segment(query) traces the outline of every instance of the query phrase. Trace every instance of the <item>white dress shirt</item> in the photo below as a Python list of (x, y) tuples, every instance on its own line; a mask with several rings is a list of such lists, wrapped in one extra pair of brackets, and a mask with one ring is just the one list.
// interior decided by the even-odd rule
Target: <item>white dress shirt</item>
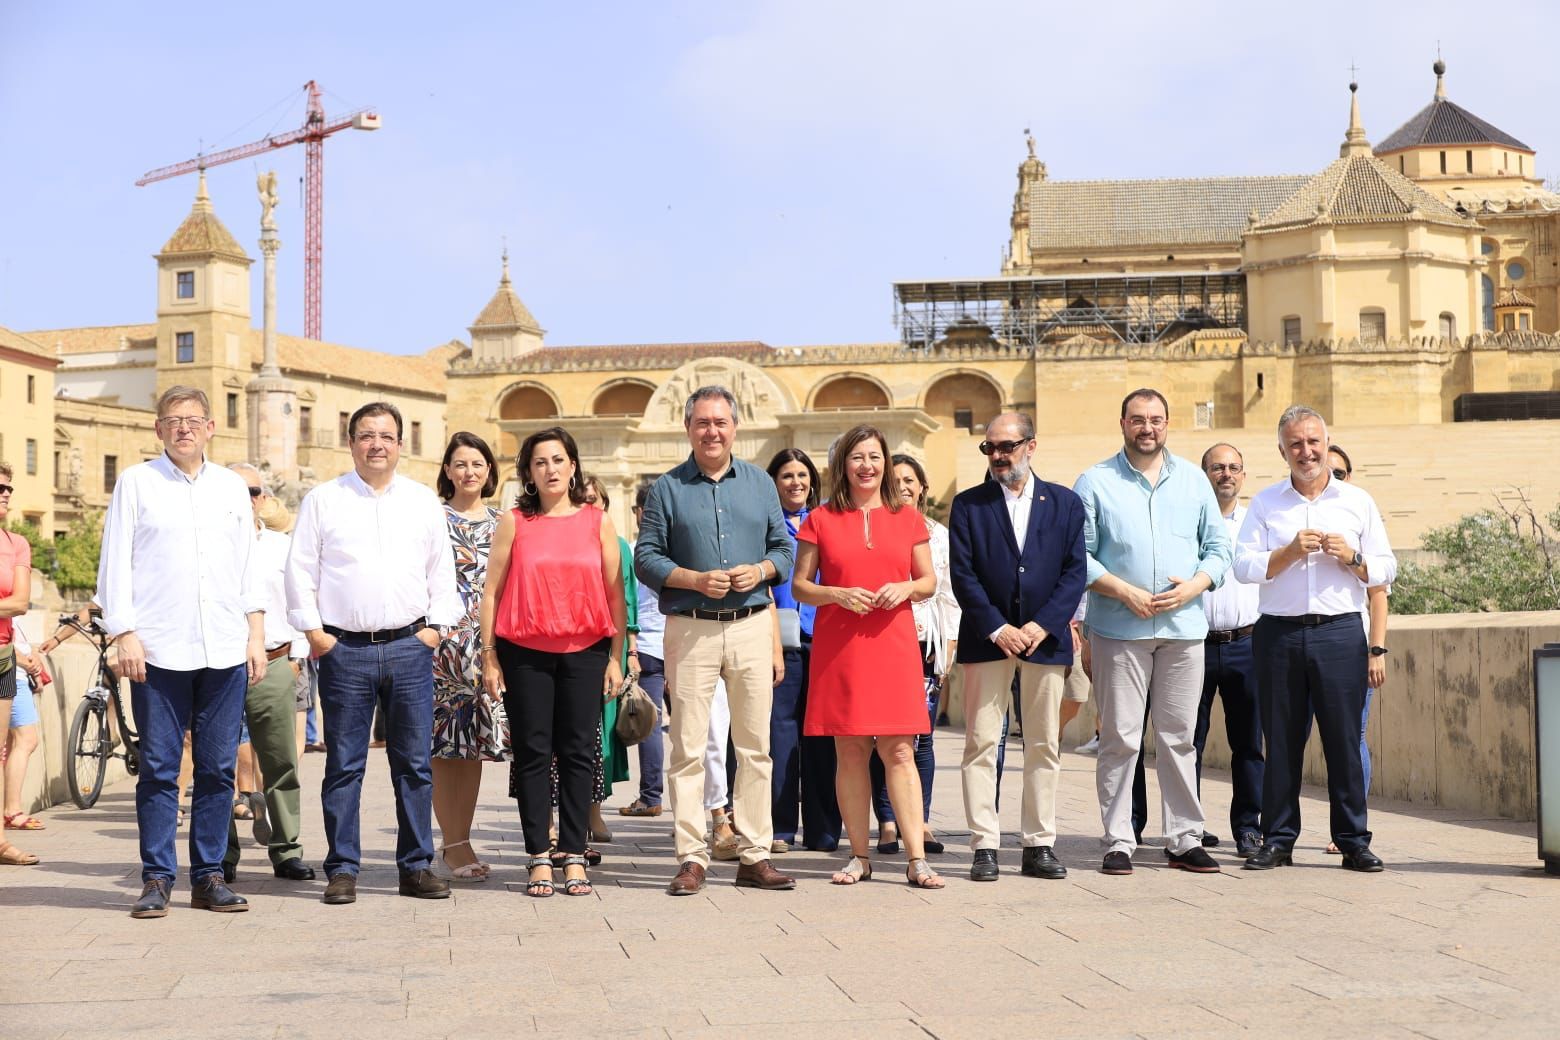
[(194, 477), (187, 476), (165, 454), (128, 468), (119, 476), (105, 518), (96, 597), (103, 609), (102, 625), (111, 637), (134, 631), (149, 663), (157, 667), (177, 671), (235, 667), (246, 663), (249, 632), (248, 614), (265, 610), (265, 597), (253, 567), (254, 527), (246, 480), (233, 471), (204, 461)]
[(261, 527), (257, 537), (255, 564), (257, 580), (262, 586), (265, 599), (264, 640), (267, 651), (288, 643), (290, 658), (303, 659), (310, 655), (306, 638), (288, 623), (285, 590), (285, 569), (291, 541), (288, 536), (280, 532)]
[(289, 623), (304, 633), (328, 625), (355, 633), (402, 628), (423, 617), (429, 625), (454, 626), (465, 614), (457, 589), (453, 553), (443, 506), (430, 489), (397, 474), (382, 493), (375, 493), (354, 470), (312, 489), (301, 503), (287, 563), (286, 590)]
[[(1235, 578), (1260, 586), (1259, 606), (1262, 614), (1292, 616), (1313, 613), (1327, 615), (1358, 613), (1366, 607), (1366, 586), (1389, 584), (1395, 579), (1397, 564), (1386, 535), (1381, 515), (1369, 494), (1357, 486), (1329, 477), (1327, 485), (1313, 501), (1297, 492), (1288, 478), (1260, 491), (1251, 501), (1238, 538), (1234, 566)], [(1340, 560), (1317, 550), (1270, 579), (1266, 575), (1271, 554), (1292, 542), (1298, 531), (1308, 528), (1345, 536), (1348, 544), (1362, 554), (1368, 578), (1363, 581)]]
[[(1210, 631), (1230, 631), (1255, 624), (1260, 612), (1258, 586), (1242, 581), (1231, 572), (1219, 587), (1202, 593), (1202, 604)], [(1237, 503), (1232, 513), (1223, 519), (1232, 544), (1236, 541), (1247, 509)]]
[(953, 663), (948, 656), (948, 642), (956, 639), (962, 617), (962, 611), (952, 591), (950, 558), (949, 533), (945, 526), (929, 517), (923, 517), (929, 534), (933, 569), (937, 580), (936, 593), (929, 599), (912, 603), (918, 641), (932, 646), (934, 670), (939, 674), (946, 673)]
[[(1002, 492), (1017, 546), (1019, 555), (1023, 553), (1034, 495), (1035, 481), (1032, 474), (1025, 480), (1023, 487), (1017, 493), (1003, 483)], [(994, 642), (1005, 624), (989, 634), (988, 638)]]

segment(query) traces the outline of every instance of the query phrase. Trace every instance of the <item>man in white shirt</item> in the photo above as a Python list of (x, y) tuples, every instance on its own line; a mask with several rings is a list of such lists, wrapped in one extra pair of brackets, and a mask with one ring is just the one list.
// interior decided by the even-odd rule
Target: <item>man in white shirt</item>
[[(1257, 586), (1228, 575), (1221, 587), (1203, 592), (1202, 605), (1210, 629), (1205, 639), (1203, 688), (1194, 734), (1199, 786), (1214, 696), (1223, 701), (1226, 735), (1231, 751), (1232, 794), (1230, 819), (1238, 856), (1252, 857), (1260, 846), (1260, 816), (1265, 759), (1251, 636), (1259, 613)], [(1232, 545), (1247, 511), (1237, 501), (1244, 484), (1244, 459), (1234, 446), (1222, 442), (1205, 451), (1201, 464), (1213, 489)]]
[(359, 809), (375, 702), (383, 703), (388, 755), (397, 808), (398, 835), (396, 858), (400, 894), (420, 898), (448, 898), (448, 884), (432, 874), (431, 757), (433, 707), (432, 657), (443, 626), (454, 626), (464, 612), (456, 588), (453, 554), (441, 505), (431, 490), (395, 473), (404, 429), (401, 414), (391, 403), (373, 402), (356, 410), (347, 423), (354, 469), (310, 491), (300, 506), (285, 574), (290, 623), (304, 633), (319, 665), (320, 699), (329, 736), (321, 801), (330, 851), (323, 865), (329, 881), (322, 901), (335, 906), (354, 902), (361, 859)]
[[(295, 682), (301, 662), (308, 657), (308, 641), (287, 623), (284, 578), (290, 538), (279, 531), (266, 529), (259, 516), (270, 498), (259, 469), (244, 461), (228, 467), (246, 481), (256, 532), (253, 566), (265, 599), (264, 630), (267, 674), (246, 691), (244, 711), (263, 783), (263, 800), (254, 805), (254, 839), (267, 845), (275, 877), (300, 882), (314, 879), (316, 873), (301, 860), (300, 827), (300, 785), (296, 731), (296, 705)], [(233, 882), (241, 852), (236, 820), (230, 819), (227, 852), (222, 866), (226, 882)]]
[(1311, 408), (1296, 404), (1285, 411), (1278, 425), (1279, 447), (1291, 470), (1288, 478), (1259, 492), (1251, 502), (1238, 537), (1234, 571), (1236, 578), (1259, 585), (1260, 616), (1253, 634), (1262, 721), (1268, 751), (1262, 806), (1263, 847), (1245, 863), (1248, 869), (1270, 869), (1290, 863), (1301, 823), (1299, 797), (1305, 740), (1313, 710), (1327, 766), (1332, 838), (1342, 852), (1345, 869), (1379, 872), (1384, 864), (1371, 850), (1358, 739), (1368, 671), (1366, 637), (1359, 620), (1368, 587), (1388, 584), (1395, 578), (1396, 564), (1379, 511), (1366, 491), (1333, 477), (1327, 465), (1328, 432), (1323, 418)]
[(155, 428), (165, 448), (161, 456), (126, 469), (118, 479), (105, 518), (96, 597), (103, 609), (102, 626), (117, 642), (116, 670), (131, 681), (132, 710), (140, 742), (140, 770), (135, 794), (144, 890), (130, 913), (137, 918), (164, 917), (177, 866), (178, 777), (186, 730), (190, 731), (194, 776), (190, 837), (191, 906), (221, 912), (247, 910), (247, 902), (224, 884), (222, 864), (230, 818), (236, 756), (246, 685), (260, 682), (266, 671), (263, 630), (264, 592), (255, 576), (252, 514), (244, 481), (236, 473), (207, 462), (204, 449), (214, 429), (206, 393), (196, 388), (173, 386), (159, 396)]

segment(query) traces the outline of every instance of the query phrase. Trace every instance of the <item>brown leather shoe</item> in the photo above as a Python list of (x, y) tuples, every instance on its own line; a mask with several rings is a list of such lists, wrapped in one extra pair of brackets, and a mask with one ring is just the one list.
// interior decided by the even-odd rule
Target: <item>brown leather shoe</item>
[(751, 887), (769, 891), (778, 891), (795, 889), (795, 878), (780, 873), (767, 858), (752, 864), (741, 864), (737, 871), (735, 883), (736, 887)]
[(686, 896), (698, 893), (703, 886), (706, 875), (705, 867), (692, 860), (682, 863), (677, 874), (667, 887), (668, 894), (675, 896)]
[(448, 883), (434, 874), (431, 870), (427, 868), (413, 872), (401, 874), (399, 880), (399, 895), (425, 899), (437, 899), (450, 898), (450, 889)]
[(354, 903), (356, 899), (356, 875), (342, 870), (330, 876), (327, 886), (322, 896), (322, 903), (329, 905), (344, 905)]

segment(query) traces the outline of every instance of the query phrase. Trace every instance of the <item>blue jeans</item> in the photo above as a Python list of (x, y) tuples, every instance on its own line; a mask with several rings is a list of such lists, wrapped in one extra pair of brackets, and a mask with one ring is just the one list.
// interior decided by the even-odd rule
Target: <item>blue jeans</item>
[(432, 650), (417, 638), (410, 636), (387, 643), (352, 645), (340, 641), (319, 660), (319, 692), (326, 728), (330, 734), (321, 797), (329, 853), (323, 864), (327, 877), (343, 872), (357, 876), (361, 863), (360, 818), (361, 791), (376, 704), (383, 703), (389, 766), (395, 793), (397, 821), (396, 865), (403, 875), (429, 867), (433, 853), (431, 813), (432, 782), (431, 761), (433, 707)]
[(189, 873), (192, 883), (221, 872), (232, 808), (236, 756), (247, 681), (246, 665), (220, 669), (170, 670), (147, 664), (145, 681), (131, 683), (131, 707), (140, 742), (140, 766), (135, 795), (143, 882), (156, 879), (172, 884), (177, 874), (178, 780), (186, 729), (191, 733), (194, 781), (189, 843)]
[(664, 695), (665, 689), (664, 659), (641, 651), (638, 656), (641, 668), (639, 683), (644, 692), (651, 697), (657, 709), (656, 722), (650, 733), (638, 747), (638, 758), (641, 777), (640, 781), (639, 800), (647, 806), (659, 806), (663, 802), (665, 765), (663, 728), (665, 717)]
[(1372, 777), (1372, 766), (1370, 753), (1366, 737), (1367, 726), (1374, 692), (1374, 688), (1367, 686), (1365, 693), (1364, 705), (1360, 722), (1360, 754), (1363, 773), (1363, 786), (1367, 796), (1370, 788)]

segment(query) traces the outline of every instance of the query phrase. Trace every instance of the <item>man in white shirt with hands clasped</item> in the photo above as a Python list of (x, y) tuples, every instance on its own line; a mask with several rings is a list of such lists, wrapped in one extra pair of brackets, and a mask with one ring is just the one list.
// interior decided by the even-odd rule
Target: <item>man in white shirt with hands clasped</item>
[(117, 480), (105, 519), (96, 598), (103, 609), (102, 626), (117, 642), (116, 670), (131, 681), (131, 705), (141, 747), (136, 797), (143, 889), (130, 914), (137, 918), (163, 918), (177, 869), (178, 779), (186, 729), (190, 732), (194, 774), (190, 838), (191, 906), (219, 912), (247, 911), (247, 901), (225, 886), (222, 869), (231, 812), (235, 765), (246, 688), (265, 677), (264, 590), (256, 579), (253, 520), (246, 483), (237, 473), (206, 461), (205, 448), (214, 430), (207, 395), (197, 388), (173, 386), (159, 396), (155, 429), (165, 449), (158, 457), (126, 469)]
[(319, 664), (320, 698), (329, 735), (321, 802), (330, 850), (323, 866), (329, 880), (322, 902), (334, 905), (354, 903), (361, 859), (360, 800), (375, 703), (383, 701), (389, 764), (396, 797), (398, 835), (396, 856), (400, 894), (420, 898), (448, 898), (448, 884), (432, 874), (431, 757), (433, 707), (432, 656), (440, 638), (439, 626), (454, 626), (464, 612), (456, 587), (453, 554), (442, 509), (432, 490), (395, 473), (402, 439), (402, 417), (393, 404), (374, 402), (360, 407), (349, 419), (348, 432), (355, 469), (310, 491), (300, 506), (287, 567), (286, 584), (290, 623), (305, 634)]
[(1328, 433), (1323, 417), (1307, 406), (1295, 405), (1285, 411), (1278, 424), (1279, 448), (1290, 469), (1289, 477), (1259, 492), (1251, 501), (1237, 541), (1234, 570), (1237, 579), (1259, 585), (1260, 615), (1252, 636), (1267, 756), (1262, 805), (1263, 847), (1245, 863), (1248, 869), (1268, 869), (1289, 864), (1301, 823), (1299, 799), (1304, 748), (1314, 710), (1327, 768), (1332, 838), (1343, 854), (1343, 867), (1368, 873), (1383, 870), (1382, 861), (1371, 851), (1358, 738), (1367, 680), (1367, 642), (1360, 620), (1369, 587), (1391, 584), (1397, 567), (1378, 509), (1366, 491), (1333, 477), (1327, 463)]

